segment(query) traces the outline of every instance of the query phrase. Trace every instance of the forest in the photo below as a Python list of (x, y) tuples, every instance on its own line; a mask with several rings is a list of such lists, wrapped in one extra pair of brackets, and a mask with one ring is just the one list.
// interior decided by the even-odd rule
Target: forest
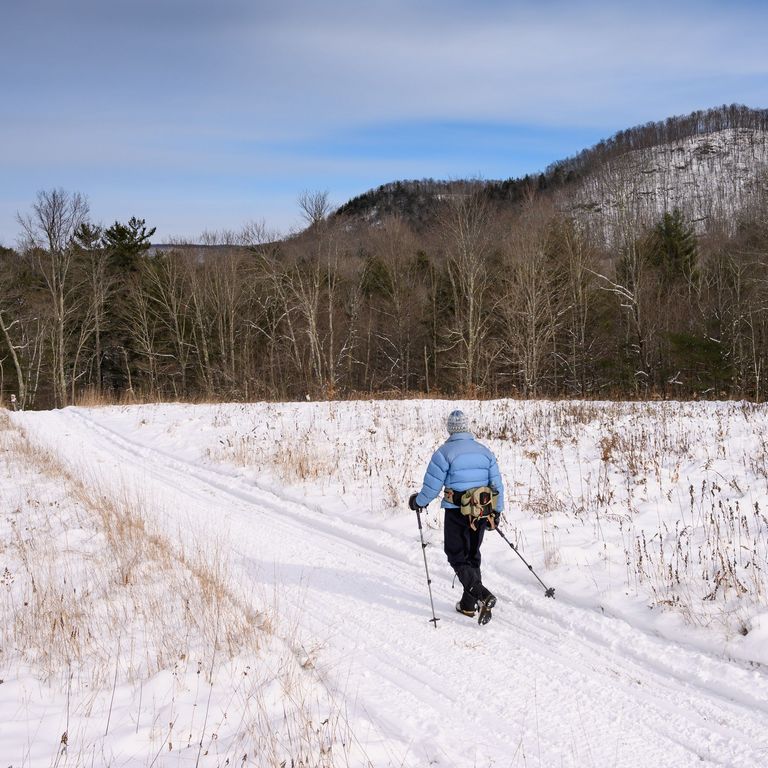
[[(730, 127), (765, 132), (766, 112), (726, 108), (624, 132), (574, 159), (551, 166), (541, 177), (499, 182), (462, 182), (391, 186), (332, 211), (326, 192), (306, 193), (297, 201), (308, 226), (286, 237), (277, 237), (262, 223), (247, 223), (239, 232), (207, 232), (198, 244), (151, 245), (154, 228), (138, 216), (105, 227), (91, 221), (88, 199), (78, 191), (44, 190), (18, 218), (21, 235), (16, 248), (0, 248), (0, 402), (24, 408), (59, 407), (93, 398), (106, 401), (302, 399), (421, 395), (605, 398), (744, 398), (761, 402), (767, 394), (763, 373), (768, 363), (768, 202), (765, 169), (735, 210), (693, 222), (684, 208), (660, 209), (652, 220), (626, 209), (611, 232), (563, 204), (571, 186), (598, 169), (606, 156)], [(418, 195), (404, 207), (392, 201), (406, 193)]]

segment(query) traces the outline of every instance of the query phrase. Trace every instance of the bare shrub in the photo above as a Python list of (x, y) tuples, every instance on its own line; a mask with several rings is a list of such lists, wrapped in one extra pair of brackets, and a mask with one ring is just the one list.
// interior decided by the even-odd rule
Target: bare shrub
[[(0, 607), (7, 620), (0, 627), (4, 664), (17, 669), (30, 669), (54, 691), (66, 691), (68, 723), (70, 699), (80, 718), (104, 717), (103, 736), (109, 733), (112, 710), (99, 709), (97, 701), (108, 701), (117, 686), (127, 684), (139, 692), (138, 713), (142, 712), (141, 691), (145, 682), (166, 679), (169, 689), (165, 705), (159, 700), (145, 703), (142, 737), (155, 753), (189, 750), (200, 758), (215, 754), (219, 764), (234, 764), (246, 754), (259, 756), (260, 764), (328, 767), (346, 763), (352, 737), (342, 709), (326, 689), (295, 634), (277, 638), (278, 619), (268, 601), (260, 612), (232, 588), (229, 562), (215, 542), (204, 542), (192, 552), (177, 548), (152, 523), (152, 502), (125, 491), (115, 495), (63, 465), (55, 454), (35, 446), (0, 413), (0, 463), (12, 461), (19, 477), (30, 478), (17, 488), (18, 503), (9, 523), (12, 534), (5, 551), (7, 564), (0, 578)], [(66, 758), (85, 764), (95, 745), (84, 740), (84, 729), (67, 727), (51, 762)], [(215, 690), (220, 701), (238, 702), (236, 718), (210, 700)], [(170, 714), (167, 727), (157, 727), (155, 721)], [(267, 659), (283, 658), (278, 669), (263, 661)]]

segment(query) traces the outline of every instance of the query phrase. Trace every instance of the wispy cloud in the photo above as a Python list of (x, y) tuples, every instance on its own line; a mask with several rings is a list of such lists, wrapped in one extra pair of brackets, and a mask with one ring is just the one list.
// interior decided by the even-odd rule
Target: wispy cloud
[[(119, 185), (129, 178), (140, 193), (140, 178), (146, 178), (146, 199), (169, 196), (168, 211), (180, 196), (198, 212), (210, 205), (209, 227), (237, 225), (225, 210), (266, 208), (284, 227), (297, 217), (294, 210), (275, 210), (275, 189), (329, 188), (338, 199), (363, 191), (356, 185), (418, 175), (456, 176), (468, 171), (490, 177), (515, 175), (545, 165), (623, 127), (726, 102), (767, 106), (768, 62), (763, 49), (768, 10), (759, 2), (611, 2), (391, 1), (318, 3), (298, 0), (274, 3), (239, 0), (98, 0), (31, 0), (4, 8), (4, 39), (0, 52), (0, 167), (4, 176), (0, 198), (0, 240), (10, 241), (15, 233), (14, 213), (29, 204), (38, 185), (79, 185), (110, 218), (142, 212), (118, 210)], [(182, 215), (172, 217), (191, 236), (199, 229), (200, 213), (184, 225)], [(227, 189), (239, 190), (244, 205), (234, 205)], [(158, 207), (158, 229), (171, 234)], [(243, 191), (244, 176), (253, 182)]]

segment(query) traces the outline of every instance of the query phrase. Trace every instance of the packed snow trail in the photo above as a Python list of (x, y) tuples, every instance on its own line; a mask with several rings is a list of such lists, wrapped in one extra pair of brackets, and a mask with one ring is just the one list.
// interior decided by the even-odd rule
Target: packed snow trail
[(145, 513), (188, 546), (198, 541), (218, 542), (242, 577), (254, 583), (253, 602), (274, 601), (281, 616), (296, 623), (298, 636), (331, 686), (343, 700), (353, 734), (366, 750), (373, 765), (437, 766), (764, 766), (768, 761), (768, 677), (764, 668), (750, 668), (644, 633), (624, 621), (580, 608), (569, 597), (567, 585), (557, 584), (557, 600), (550, 601), (500, 537), (487, 534), (483, 551), (485, 580), (499, 598), (492, 622), (484, 628), (453, 610), (459, 596), (435, 533), (427, 550), (439, 623), (436, 631), (432, 625), (416, 520), (408, 513), (394, 526), (376, 526), (375, 510), (344, 518), (324, 513), (321, 505), (300, 503), (290, 489), (260, 487), (226, 467), (185, 460), (140, 442), (137, 435), (107, 427), (100, 411), (69, 410), (16, 416), (25, 428), (75, 466), (88, 467), (96, 483), (132, 489), (147, 501)]

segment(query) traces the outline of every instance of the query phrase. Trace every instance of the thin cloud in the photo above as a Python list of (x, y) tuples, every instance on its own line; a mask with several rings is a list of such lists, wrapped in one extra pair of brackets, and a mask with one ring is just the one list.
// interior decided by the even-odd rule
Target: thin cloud
[[(0, 200), (0, 237), (7, 241), (15, 234), (15, 207), (22, 209), (34, 198), (36, 183), (82, 189), (92, 195), (109, 193), (109, 180), (148, 178), (147, 194), (188, 195), (189, 206), (205, 206), (205, 185), (217, 178), (211, 196), (251, 175), (250, 203), (272, 209), (274, 184), (294, 182), (296, 190), (315, 187), (359, 194), (358, 183), (382, 183), (399, 176), (458, 175), (468, 168), (487, 177), (514, 175), (547, 152), (524, 157), (526, 138), (546, 128), (572, 132), (573, 142), (551, 138), (549, 162), (579, 149), (584, 136), (602, 137), (628, 126), (726, 102), (766, 106), (768, 68), (763, 39), (768, 10), (758, 2), (642, 3), (591, 2), (391, 1), (318, 3), (187, 0), (70, 0), (27, 1), (4, 9), (5, 43), (0, 52), (0, 165), (15, 187)], [(520, 153), (479, 151), (483, 129), (506, 126)], [(466, 146), (445, 136), (446, 124), (472, 125)], [(185, 187), (176, 181), (197, 173), (202, 182)], [(418, 154), (427, 142), (434, 152)], [(344, 141), (355, 144), (345, 157)]]

